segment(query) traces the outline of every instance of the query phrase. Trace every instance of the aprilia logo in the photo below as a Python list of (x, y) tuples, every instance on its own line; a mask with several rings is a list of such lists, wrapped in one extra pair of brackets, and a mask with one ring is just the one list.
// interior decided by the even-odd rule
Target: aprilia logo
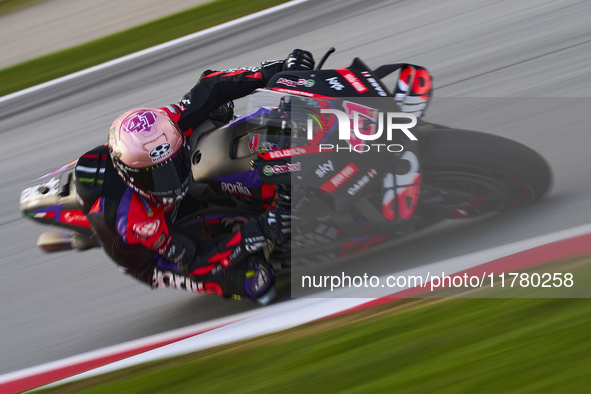
[(228, 192), (233, 195), (238, 195), (250, 197), (253, 197), (249, 189), (240, 182), (232, 183), (225, 182), (221, 182), (221, 187), (223, 192)]

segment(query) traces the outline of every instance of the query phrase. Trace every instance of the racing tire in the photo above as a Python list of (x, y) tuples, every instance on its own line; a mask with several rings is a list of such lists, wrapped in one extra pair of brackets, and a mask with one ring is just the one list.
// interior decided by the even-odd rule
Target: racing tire
[(421, 131), (418, 137), (420, 148), (424, 185), (439, 185), (443, 188), (480, 195), (481, 200), (471, 212), (461, 211), (463, 216), (473, 216), (495, 210), (503, 210), (534, 202), (546, 194), (551, 187), (552, 175), (550, 167), (544, 158), (535, 151), (519, 143), (503, 137), (475, 131), (443, 128), (435, 128)]

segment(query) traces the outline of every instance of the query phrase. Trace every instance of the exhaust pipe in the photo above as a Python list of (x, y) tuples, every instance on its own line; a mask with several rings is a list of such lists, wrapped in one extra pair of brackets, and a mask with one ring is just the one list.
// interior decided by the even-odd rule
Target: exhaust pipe
[(45, 253), (49, 253), (67, 250), (73, 250), (71, 249), (82, 251), (101, 246), (94, 237), (90, 238), (75, 231), (68, 233), (56, 231), (46, 231), (40, 235), (37, 242), (37, 246)]

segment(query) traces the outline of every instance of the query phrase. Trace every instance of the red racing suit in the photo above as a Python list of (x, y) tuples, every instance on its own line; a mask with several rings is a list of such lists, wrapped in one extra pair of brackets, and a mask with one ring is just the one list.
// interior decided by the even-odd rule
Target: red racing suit
[[(113, 165), (106, 146), (99, 146), (80, 157), (75, 170), (78, 201), (89, 220), (106, 253), (127, 273), (154, 288), (163, 287), (173, 287), (197, 293), (213, 293), (255, 298), (267, 290), (258, 288), (244, 289), (244, 278), (255, 275), (253, 264), (240, 264), (248, 261), (252, 253), (264, 245), (265, 238), (255, 222), (243, 224), (238, 232), (217, 237), (204, 243), (174, 222), (180, 204), (163, 206), (144, 198), (127, 186)], [(283, 60), (263, 62), (261, 67), (248, 67), (217, 71), (208, 70), (203, 73), (195, 86), (178, 103), (161, 107), (188, 138), (196, 127), (208, 118), (212, 112), (228, 101), (248, 95), (257, 88), (264, 87), (269, 78), (282, 68)], [(258, 272), (265, 267), (257, 266), (257, 275), (272, 276), (272, 272)]]

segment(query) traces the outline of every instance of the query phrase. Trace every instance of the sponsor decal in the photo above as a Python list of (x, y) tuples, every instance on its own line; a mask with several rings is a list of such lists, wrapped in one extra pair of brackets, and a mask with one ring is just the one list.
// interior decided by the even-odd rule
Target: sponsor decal
[(164, 158), (172, 154), (172, 151), (170, 143), (164, 143), (157, 146), (150, 151), (149, 155), (152, 159), (152, 162), (155, 162)]
[(245, 238), (244, 243), (245, 241), (245, 248), (249, 253), (253, 253), (261, 249), (266, 245), (268, 244), (268, 240), (263, 236), (255, 236), (257, 237), (253, 237)]
[(155, 267), (153, 274), (152, 281), (152, 287), (163, 288), (174, 288), (188, 291), (194, 293), (203, 293), (205, 292), (203, 283), (195, 281), (191, 277), (187, 277), (170, 271), (162, 271)]
[(227, 77), (240, 74), (247, 72), (255, 72), (260, 71), (260, 67), (242, 67), (240, 68), (233, 68), (217, 71), (213, 71), (207, 74), (202, 76), (201, 79), (217, 76), (221, 74), (226, 74), (221, 77)]
[(174, 114), (178, 114), (178, 112), (176, 108), (170, 105), (167, 105), (165, 108), (169, 111)]
[(315, 81), (311, 79), (300, 79), (296, 81), (294, 80), (283, 78), (279, 78), (277, 81), (278, 84), (282, 84), (291, 87), (296, 87), (301, 86), (308, 87), (312, 87), (315, 85)]
[(228, 192), (233, 195), (238, 196), (243, 196), (251, 198), (253, 198), (253, 197), (249, 189), (242, 184), (241, 182), (231, 183), (225, 182), (221, 182), (221, 187), (223, 192)]
[(262, 242), (258, 242), (245, 245), (246, 250), (250, 253), (252, 253), (256, 252), (266, 246), (268, 242), (266, 241)]
[(27, 217), (39, 218), (48, 219), (52, 219), (55, 217), (56, 213), (57, 212), (36, 212), (38, 213), (33, 213), (27, 214)]
[(257, 149), (259, 145), (260, 136), (259, 134), (256, 134), (252, 135), (248, 146), (249, 146), (250, 151), (254, 153)]
[(367, 174), (362, 176), (353, 186), (348, 189), (348, 194), (353, 196), (360, 190), (365, 186), (377, 175), (377, 171), (370, 169)]
[(185, 98), (181, 100), (181, 103), (186, 106), (191, 105), (191, 100), (187, 98)]
[(152, 245), (153, 249), (160, 249), (163, 244), (165, 240), (166, 236), (164, 232), (162, 232), (161, 235), (156, 242)]
[(328, 160), (327, 163), (326, 163), (319, 165), (318, 164), (318, 168), (315, 172), (316, 174), (319, 178), (323, 178), (328, 172), (332, 172), (334, 171), (334, 167), (331, 160)]
[(364, 76), (369, 83), (380, 96), (387, 96), (387, 94), (376, 79), (372, 77), (370, 73), (368, 71), (365, 71), (361, 72), (361, 75)]
[[(386, 191), (383, 197), (382, 204), (382, 214), (387, 220), (394, 221), (397, 214), (401, 219), (409, 220), (412, 216), (417, 206), (420, 190), (421, 175), (419, 172), (420, 167), (418, 158), (412, 151), (407, 151), (401, 156), (401, 160), (406, 160), (409, 164), (409, 170), (405, 175), (386, 173), (383, 179), (383, 186)], [(396, 199), (398, 202), (395, 210)]]
[(130, 118), (126, 119), (123, 123), (123, 130), (128, 133), (134, 133), (146, 131), (151, 129), (151, 126), (155, 123), (156, 119), (156, 114), (150, 111), (144, 111)]
[(277, 150), (280, 148), (277, 144), (266, 141), (260, 141), (260, 134), (253, 134), (249, 143), (249, 148), (252, 153), (263, 153), (269, 151)]
[(89, 228), (91, 227), (90, 223), (84, 214), (81, 210), (71, 210), (69, 211), (62, 211), (60, 215), (60, 222), (63, 223), (81, 227)]
[(301, 171), (301, 163), (297, 162), (292, 164), (288, 163), (284, 165), (276, 165), (272, 166), (267, 164), (263, 169), (263, 173), (267, 176), (277, 175)]
[(272, 151), (257, 154), (261, 157), (266, 160), (272, 160), (286, 158), (308, 154), (313, 153), (318, 153), (318, 146), (314, 145), (303, 145), (303, 146)]
[(32, 206), (38, 203), (39, 198), (50, 195), (54, 195), (58, 193), (59, 178), (55, 177), (42, 184), (36, 185), (25, 189), (21, 192), (20, 203), (23, 204), (29, 202), (29, 206)]
[(226, 73), (230, 73), (238, 71), (246, 71), (255, 72), (260, 70), (260, 67), (256, 66), (251, 66), (253, 67), (247, 67), (233, 68), (222, 70), (220, 70)]
[(167, 258), (172, 261), (174, 259), (177, 252), (177, 249), (175, 244), (172, 244), (168, 249), (166, 252), (167, 254)]
[(308, 92), (296, 90), (291, 89), (274, 87), (272, 90), (284, 93), (288, 93), (307, 97), (325, 97), (330, 98), (329, 96)]
[(230, 254), (229, 259), (229, 260), (233, 261), (241, 254), (242, 250), (240, 246), (239, 246)]
[(148, 217), (152, 217), (154, 213), (153, 212), (151, 207), (145, 198), (141, 196), (138, 196), (140, 201), (144, 207), (146, 214), (147, 212)]
[(354, 163), (349, 163), (319, 188), (329, 193), (333, 193), (335, 191), (354, 176), (359, 170)]
[(267, 285), (269, 281), (269, 275), (265, 267), (260, 264), (258, 266), (259, 269), (255, 284), (255, 291), (258, 292), (265, 288)]
[(253, 237), (245, 238), (244, 242), (248, 244), (249, 243), (254, 243), (264, 241), (266, 241), (266, 238), (263, 236), (255, 236), (257, 237)]
[(270, 151), (267, 156), (271, 159), (275, 159), (286, 158), (288, 157), (302, 155), (307, 153), (306, 149), (300, 148), (286, 148), (288, 149), (284, 149), (275, 151)]
[(359, 93), (364, 93), (368, 91), (370, 91), (369, 90), (354, 73), (347, 69), (337, 69), (334, 71), (336, 71)]
[(339, 81), (338, 77), (332, 77), (325, 80), (330, 84), (330, 86), (331, 88), (336, 90), (339, 91), (343, 89), (344, 89), (344, 85)]
[(262, 68), (267, 67), (278, 64), (282, 64), (284, 63), (284, 59), (276, 59), (274, 60), (269, 60), (261, 62)]
[(421, 117), (428, 104), (429, 97), (432, 87), (432, 79), (430, 73), (425, 69), (421, 67), (416, 67), (410, 66), (403, 69), (400, 73), (394, 96), (395, 101), (403, 112), (411, 113), (417, 117)]
[(139, 238), (144, 239), (144, 240), (156, 234), (160, 227), (160, 221), (159, 217), (154, 219), (134, 224), (132, 230), (134, 234)]

